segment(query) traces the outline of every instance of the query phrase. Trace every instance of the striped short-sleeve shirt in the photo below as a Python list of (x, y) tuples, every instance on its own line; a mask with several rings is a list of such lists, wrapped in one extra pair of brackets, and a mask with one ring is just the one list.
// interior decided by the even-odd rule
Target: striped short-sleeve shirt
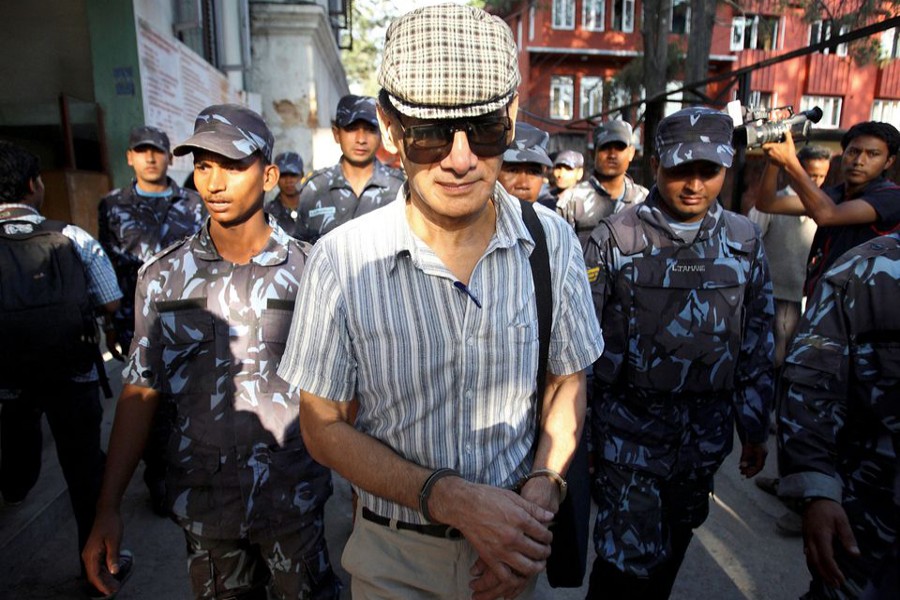
[[(462, 285), (423, 241), (413, 234), (406, 219), (405, 188), (398, 200), (335, 230), (316, 244), (303, 275), (292, 326), (279, 374), (301, 390), (335, 401), (359, 400), (356, 428), (388, 445), (402, 457), (428, 468), (453, 467), (470, 481), (508, 488), (529, 471), (535, 430), (534, 408), (538, 347), (537, 312), (529, 256), (535, 244), (523, 223), (519, 203), (497, 185), (495, 191), (496, 231), (466, 286)], [(546, 233), (551, 263), (553, 322), (548, 370), (561, 376), (582, 370), (601, 354), (603, 342), (591, 300), (581, 250), (572, 228), (550, 210), (535, 207)], [(423, 522), (421, 513), (359, 490), (362, 503), (379, 514), (404, 521)]]

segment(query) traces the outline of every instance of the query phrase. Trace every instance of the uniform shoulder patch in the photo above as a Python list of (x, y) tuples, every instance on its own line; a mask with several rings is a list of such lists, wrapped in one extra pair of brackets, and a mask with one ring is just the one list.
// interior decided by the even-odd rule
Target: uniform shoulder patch
[(587, 269), (588, 283), (592, 283), (596, 282), (599, 277), (601, 270), (602, 269), (598, 266)]

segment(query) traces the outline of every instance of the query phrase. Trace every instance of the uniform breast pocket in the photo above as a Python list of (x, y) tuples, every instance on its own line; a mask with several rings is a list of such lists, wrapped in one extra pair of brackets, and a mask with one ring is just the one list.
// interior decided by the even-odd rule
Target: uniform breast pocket
[(633, 385), (646, 389), (670, 392), (709, 392), (731, 389), (741, 342), (744, 317), (743, 297), (747, 278), (739, 261), (730, 259), (644, 259), (635, 261), (629, 347), (629, 376)]
[(288, 385), (282, 378), (277, 375), (277, 370), (285, 351), (286, 343), (293, 315), (294, 301), (274, 300), (270, 299), (260, 316), (259, 331), (259, 358), (258, 371), (260, 379), (260, 389), (265, 392), (282, 392), (287, 391)]
[(173, 394), (209, 393), (215, 390), (217, 367), (215, 357), (216, 335), (215, 318), (205, 307), (205, 300), (189, 300), (185, 301), (161, 302), (156, 305), (159, 313), (163, 368), (161, 382), (163, 392)]

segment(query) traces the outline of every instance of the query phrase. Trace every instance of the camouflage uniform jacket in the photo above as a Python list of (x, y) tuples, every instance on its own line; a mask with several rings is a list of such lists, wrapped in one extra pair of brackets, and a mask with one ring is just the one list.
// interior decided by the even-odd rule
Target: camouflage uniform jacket
[(313, 173), (304, 185), (300, 196), (297, 238), (313, 243), (320, 237), (338, 226), (366, 213), (370, 212), (396, 199), (399, 190), (405, 180), (402, 172), (375, 160), (373, 176), (366, 184), (360, 197), (357, 197), (343, 174), (340, 162), (333, 166)]
[(592, 430), (595, 447), (605, 460), (663, 477), (694, 469), (714, 471), (732, 448), (734, 415), (740, 435), (744, 442), (762, 443), (767, 439), (769, 410), (773, 389), (772, 285), (758, 232), (746, 218), (724, 210), (716, 201), (708, 211), (693, 242), (685, 243), (672, 231), (659, 207), (660, 200), (655, 187), (645, 203), (603, 221), (591, 236), (584, 254), (596, 312), (604, 335), (605, 351), (595, 364), (592, 409)]
[(281, 201), (281, 194), (279, 193), (275, 198), (265, 203), (264, 209), (266, 213), (274, 217), (279, 226), (287, 233), (296, 238), (297, 218), (299, 213), (298, 209), (290, 210)]
[[(596, 176), (592, 176), (588, 181), (581, 182), (561, 194), (557, 203), (559, 211), (575, 228), (580, 240), (585, 243), (593, 230), (599, 223), (603, 219), (644, 201), (649, 193), (647, 188), (635, 183), (630, 176), (625, 175), (625, 185), (622, 199), (614, 199), (602, 186)], [(576, 219), (575, 214), (580, 214)]]
[(825, 497), (843, 503), (863, 555), (860, 559), (874, 563), (887, 552), (898, 531), (898, 508), (892, 487), (897, 475), (900, 436), (900, 232), (876, 238), (846, 253), (823, 277), (800, 324), (785, 362), (785, 390), (780, 402), (779, 455), (781, 478), (779, 494), (793, 497)]
[(243, 266), (221, 259), (205, 226), (197, 234), (163, 251), (141, 269), (136, 299), (137, 315), (134, 345), (123, 375), (123, 382), (153, 388), (176, 407), (175, 429), (169, 439), (167, 482), (168, 500), (175, 519), (181, 526), (200, 536), (233, 539), (250, 535), (268, 539), (296, 529), (318, 512), (331, 492), (330, 472), (311, 459), (299, 434), (298, 395), (276, 373), (285, 345), (295, 300), (308, 246), (291, 238), (269, 218), (273, 231), (266, 247)]
[(204, 205), (197, 192), (181, 188), (170, 177), (168, 181), (172, 194), (168, 198), (144, 197), (136, 194), (134, 182), (126, 188), (114, 190), (100, 200), (98, 208), (98, 240), (112, 262), (123, 295), (122, 302), (115, 319), (121, 342), (130, 342), (133, 317), (133, 302), (138, 270), (150, 258), (165, 248), (195, 233), (200, 227), (206, 214)]

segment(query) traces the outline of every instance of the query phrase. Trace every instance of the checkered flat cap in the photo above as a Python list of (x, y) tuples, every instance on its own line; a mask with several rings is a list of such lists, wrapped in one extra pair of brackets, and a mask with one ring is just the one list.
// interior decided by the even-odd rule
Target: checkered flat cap
[(386, 34), (383, 58), (378, 74), (378, 82), (386, 91), (395, 107), (406, 116), (425, 119), (454, 119), (480, 116), (504, 107), (511, 100), (521, 80), (517, 59), (517, 50), (510, 29), (504, 21), (477, 8), (452, 4), (444, 4), (417, 9), (391, 22)]

